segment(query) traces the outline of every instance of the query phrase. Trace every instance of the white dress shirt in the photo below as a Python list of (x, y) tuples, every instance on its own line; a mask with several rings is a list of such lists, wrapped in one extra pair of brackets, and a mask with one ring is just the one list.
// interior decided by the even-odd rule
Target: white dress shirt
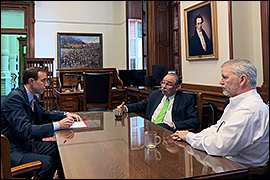
[(262, 100), (256, 90), (251, 90), (249, 91), (234, 97), (230, 98), (230, 102), (225, 109), (221, 118), (217, 122), (217, 124), (201, 131), (202, 132), (196, 134), (191, 132), (186, 135), (186, 140), (193, 148), (205, 151), (210, 155), (223, 156), (233, 161), (249, 167), (254, 166), (256, 167), (266, 165), (266, 163), (269, 159), (269, 108)]
[(207, 50), (206, 43), (202, 33), (202, 31), (200, 31), (197, 29), (196, 29), (199, 37), (200, 39), (201, 44), (205, 52)]

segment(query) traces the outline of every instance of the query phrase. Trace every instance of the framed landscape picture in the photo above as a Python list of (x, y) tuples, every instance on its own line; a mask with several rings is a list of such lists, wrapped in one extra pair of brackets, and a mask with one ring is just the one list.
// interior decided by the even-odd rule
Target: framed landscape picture
[(63, 68), (102, 68), (103, 66), (103, 61), (102, 38), (102, 34), (84, 33), (57, 33), (57, 45), (58, 69)]

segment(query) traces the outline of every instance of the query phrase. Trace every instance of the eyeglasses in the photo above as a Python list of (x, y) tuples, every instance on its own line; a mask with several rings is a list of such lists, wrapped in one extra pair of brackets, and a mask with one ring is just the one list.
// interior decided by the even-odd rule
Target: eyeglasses
[(171, 82), (167, 82), (161, 81), (160, 84), (163, 85), (169, 86), (173, 86), (176, 85)]

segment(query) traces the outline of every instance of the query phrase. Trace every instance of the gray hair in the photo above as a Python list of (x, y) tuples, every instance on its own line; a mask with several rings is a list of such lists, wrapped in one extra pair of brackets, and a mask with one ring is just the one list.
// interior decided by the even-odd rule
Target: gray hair
[(174, 76), (175, 80), (175, 85), (181, 85), (182, 82), (181, 81), (180, 77), (175, 73), (169, 73), (166, 75), (170, 75)]
[(225, 62), (221, 65), (221, 68), (227, 65), (230, 65), (234, 74), (238, 77), (239, 77), (244, 74), (245, 75), (247, 76), (248, 80), (248, 85), (252, 87), (256, 88), (257, 80), (257, 70), (255, 66), (248, 60), (244, 59), (232, 59)]

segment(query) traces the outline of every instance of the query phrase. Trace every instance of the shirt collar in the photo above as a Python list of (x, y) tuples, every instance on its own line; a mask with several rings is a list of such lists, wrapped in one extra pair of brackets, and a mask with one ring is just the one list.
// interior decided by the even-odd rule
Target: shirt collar
[(167, 98), (165, 99), (169, 98), (169, 102), (170, 101), (174, 98), (176, 93), (170, 96), (163, 95)]
[(30, 103), (34, 97), (32, 93), (24, 86), (24, 87), (26, 90), (29, 102)]
[(199, 31), (196, 27), (196, 30), (198, 34), (198, 35), (202, 35), (202, 31)]
[(244, 93), (238, 95), (234, 97), (231, 97), (230, 100), (230, 104), (233, 109), (235, 107), (239, 104), (245, 99), (253, 94), (257, 93), (257, 90), (255, 89), (251, 90), (250, 90)]

